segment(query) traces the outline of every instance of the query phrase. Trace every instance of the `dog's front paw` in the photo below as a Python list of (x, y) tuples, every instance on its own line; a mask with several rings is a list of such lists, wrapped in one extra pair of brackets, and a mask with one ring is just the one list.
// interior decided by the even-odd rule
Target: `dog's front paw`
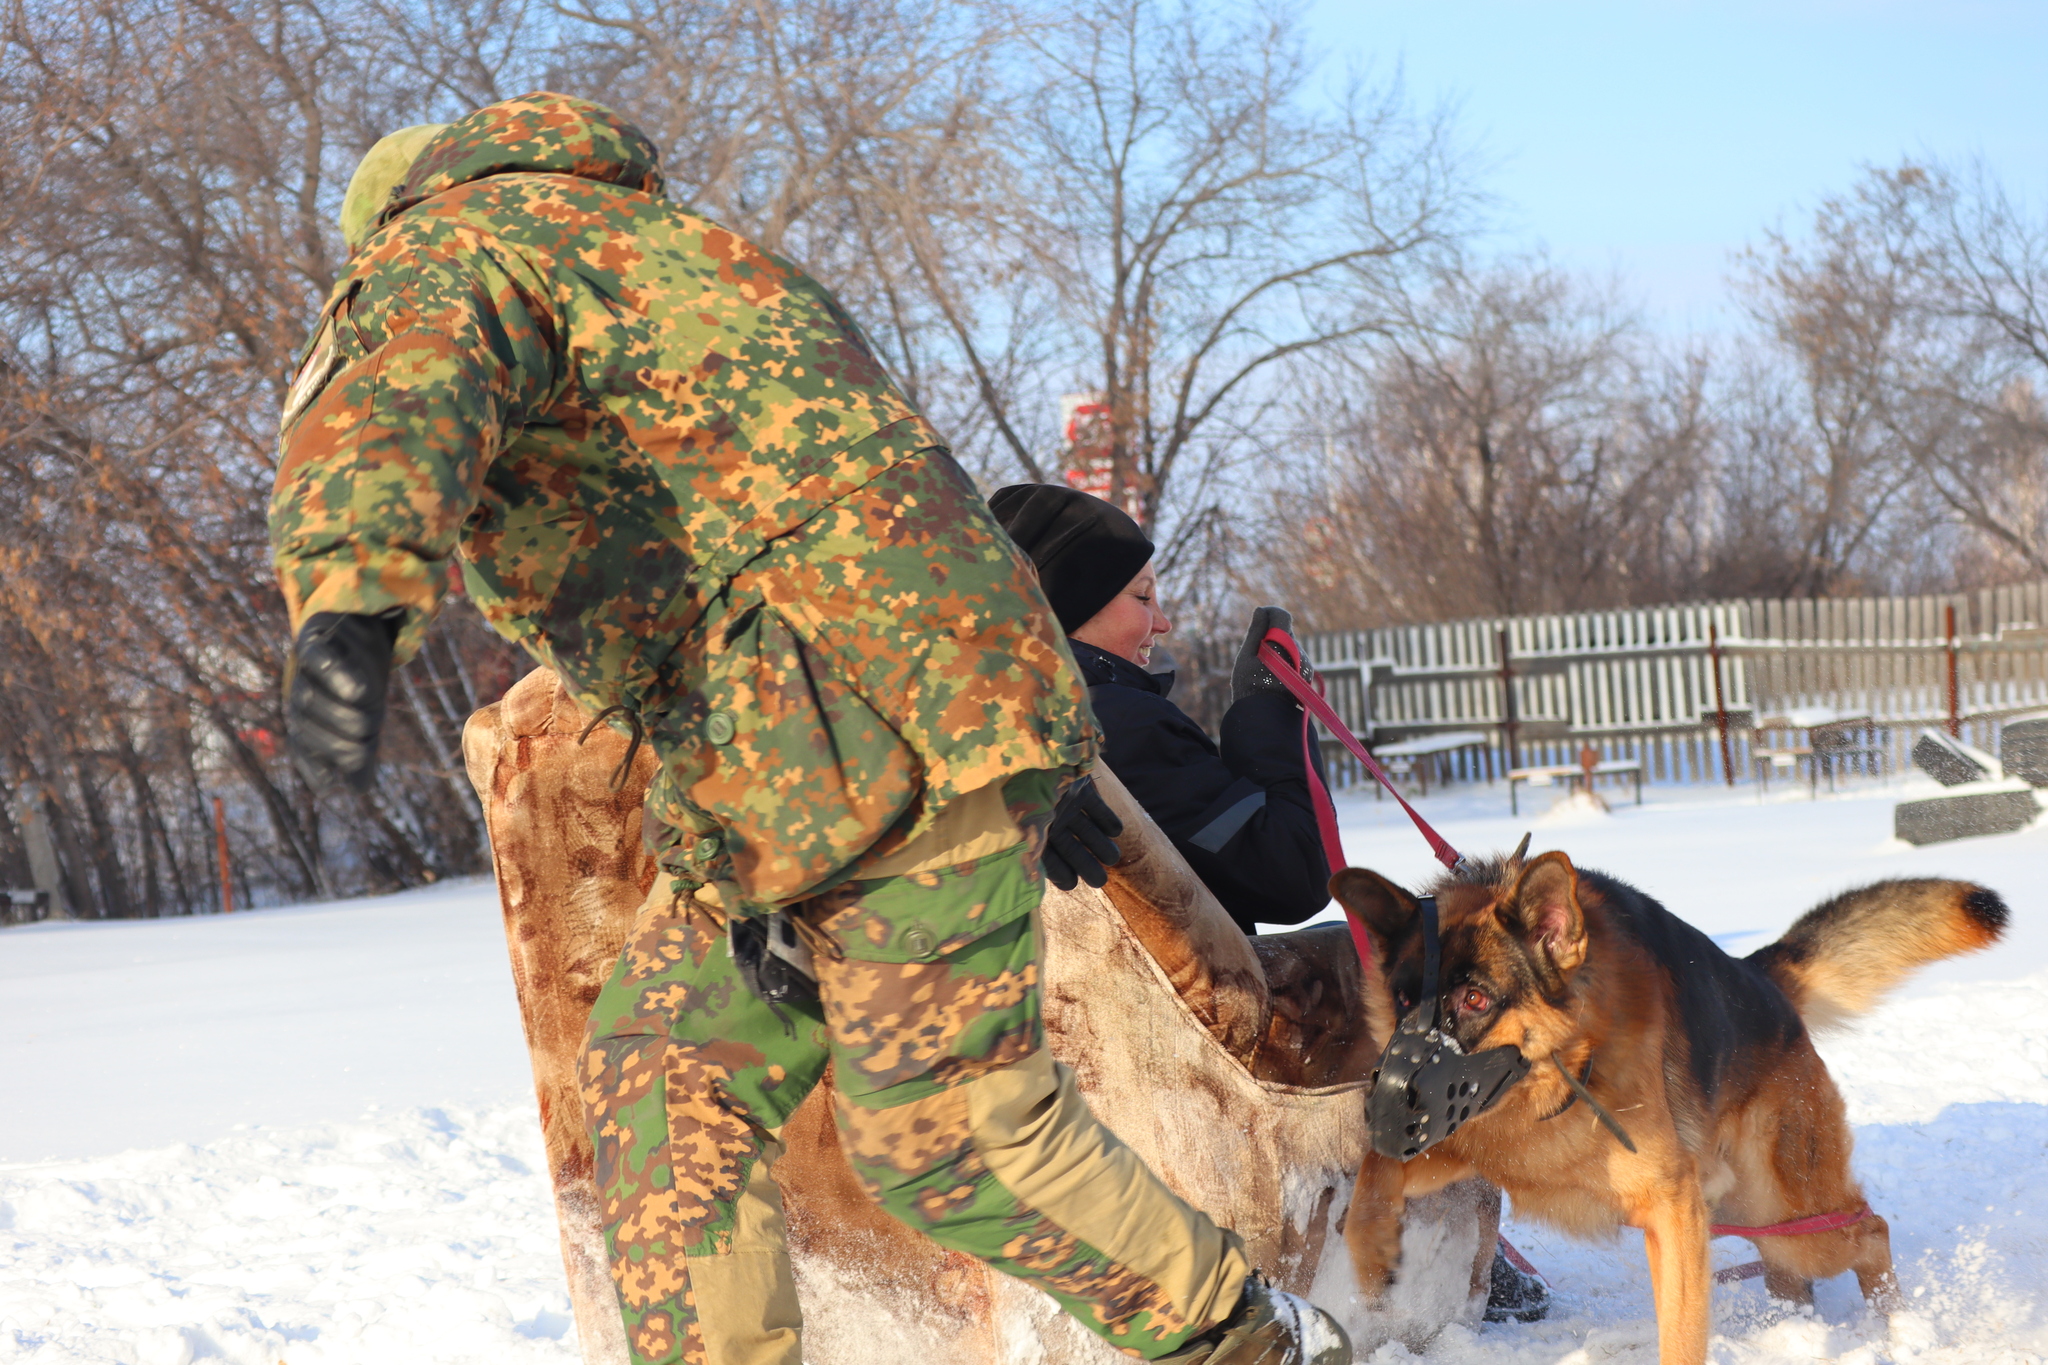
[(1368, 1301), (1377, 1301), (1396, 1280), (1401, 1256), (1401, 1224), (1398, 1218), (1379, 1218), (1351, 1221), (1345, 1230), (1357, 1284)]

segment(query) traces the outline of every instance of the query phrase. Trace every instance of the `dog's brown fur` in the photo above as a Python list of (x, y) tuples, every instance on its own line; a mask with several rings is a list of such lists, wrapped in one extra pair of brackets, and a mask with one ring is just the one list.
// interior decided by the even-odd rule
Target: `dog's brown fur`
[[(1397, 1269), (1403, 1201), (1478, 1173), (1506, 1190), (1519, 1210), (1577, 1235), (1600, 1235), (1624, 1224), (1644, 1231), (1664, 1365), (1698, 1365), (1706, 1359), (1709, 1330), (1709, 1223), (1757, 1227), (1865, 1207), (1849, 1165), (1851, 1139), (1841, 1098), (1807, 1033), (1867, 1009), (1917, 966), (1994, 943), (2007, 919), (1997, 895), (1967, 883), (1927, 879), (1886, 881), (1838, 896), (1803, 916), (1778, 942), (1737, 961), (1642, 892), (1550, 852), (1525, 863), (1518, 857), (1468, 867), (1435, 886), (1441, 927), (1444, 1013), (1465, 1049), (1518, 1046), (1533, 1068), (1495, 1107), (1409, 1163), (1367, 1153), (1345, 1231), (1361, 1287), (1376, 1296)], [(1773, 1295), (1807, 1301), (1813, 1280), (1855, 1269), (1864, 1295), (1882, 1311), (1896, 1295), (1886, 1221), (1874, 1215), (1834, 1232), (1755, 1238)], [(1376, 873), (1352, 868), (1333, 877), (1332, 892), (1370, 928), (1383, 985), (1404, 1011), (1421, 987), (1421, 936), (1415, 898)], [(1578, 1076), (1590, 1064), (1589, 1092), (1627, 1129), (1638, 1151), (1629, 1154), (1567, 1086), (1552, 1056)]]

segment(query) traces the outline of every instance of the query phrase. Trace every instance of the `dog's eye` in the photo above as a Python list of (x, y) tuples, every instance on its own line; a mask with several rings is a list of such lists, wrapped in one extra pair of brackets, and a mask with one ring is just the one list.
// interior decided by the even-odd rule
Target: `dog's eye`
[(1475, 987), (1467, 987), (1459, 998), (1458, 1007), (1463, 1013), (1476, 1014), (1484, 1012), (1490, 1008), (1492, 1003), (1491, 998), (1483, 991)]

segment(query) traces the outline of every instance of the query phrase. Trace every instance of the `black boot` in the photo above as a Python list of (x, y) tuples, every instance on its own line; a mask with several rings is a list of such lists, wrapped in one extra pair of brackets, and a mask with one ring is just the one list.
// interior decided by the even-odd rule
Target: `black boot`
[(1158, 1361), (1154, 1365), (1352, 1365), (1353, 1355), (1348, 1337), (1332, 1317), (1303, 1298), (1271, 1288), (1257, 1272), (1246, 1283), (1238, 1305), (1223, 1323)]
[(1550, 1297), (1548, 1288), (1539, 1277), (1516, 1268), (1497, 1246), (1491, 1267), (1490, 1289), (1484, 1314), (1486, 1322), (1532, 1322), (1540, 1320), (1548, 1314)]

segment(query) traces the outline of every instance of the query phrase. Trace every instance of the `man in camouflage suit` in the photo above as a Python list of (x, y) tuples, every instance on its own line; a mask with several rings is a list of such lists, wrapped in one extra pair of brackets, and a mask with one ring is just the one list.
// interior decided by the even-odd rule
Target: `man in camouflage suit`
[[(370, 782), (388, 669), (416, 651), (457, 557), (467, 592), (495, 626), (558, 672), (583, 705), (646, 737), (662, 762), (646, 808), (658, 878), (590, 1022), (582, 1079), (615, 1278), (635, 1361), (799, 1365), (799, 1324), (772, 1167), (779, 1128), (834, 1060), (842, 1144), (871, 1197), (916, 1229), (1042, 1287), (1104, 1339), (1143, 1359), (1348, 1362), (1313, 1309), (1250, 1280), (1239, 1241), (1175, 1197), (1092, 1117), (1042, 1045), (1034, 926), (1043, 839), (1062, 786), (1095, 757), (1090, 718), (1058, 628), (1030, 573), (980, 498), (829, 295), (788, 263), (669, 203), (648, 140), (607, 109), (540, 93), (385, 139), (359, 169), (342, 216), (352, 261), (325, 308), (288, 396), (270, 527), (296, 638), (289, 706), (295, 754), (316, 781)], [(779, 910), (802, 936), (818, 997), (767, 1004), (745, 985), (727, 948), (733, 925)]]

